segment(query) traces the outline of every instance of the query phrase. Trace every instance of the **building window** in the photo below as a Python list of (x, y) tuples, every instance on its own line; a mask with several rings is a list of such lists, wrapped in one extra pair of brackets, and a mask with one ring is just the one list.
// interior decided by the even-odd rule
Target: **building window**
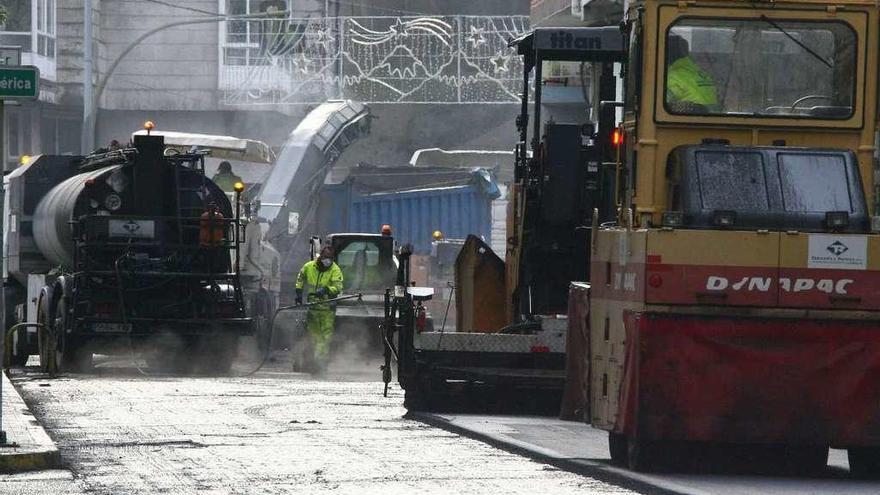
[(0, 6), (7, 11), (7, 21), (0, 25), (0, 45), (21, 46), (24, 52), (31, 52), (50, 59), (54, 59), (56, 55), (56, 0), (0, 0)]
[(37, 12), (36, 20), (37, 48), (37, 53), (42, 56), (54, 59), (56, 52), (56, 40), (55, 36), (56, 30), (56, 0), (34, 0)]
[(0, 6), (6, 10), (7, 16), (5, 23), (0, 24), (0, 45), (17, 46), (21, 46), (23, 51), (30, 52), (32, 45), (32, 6), (30, 0), (0, 0)]
[[(232, 20), (222, 23), (225, 31), (221, 33), (223, 42), (223, 64), (234, 66), (263, 65), (267, 63), (262, 55), (264, 48), (260, 44), (265, 41), (262, 31), (264, 23), (260, 21), (240, 20)], [(220, 0), (220, 15), (241, 15), (258, 14), (263, 12), (290, 10), (287, 0)]]
[(16, 108), (8, 108), (6, 118), (6, 147), (7, 153), (5, 170), (13, 169), (19, 165), (22, 155), (29, 155), (34, 154), (32, 138), (32, 114), (30, 110), (22, 107)]

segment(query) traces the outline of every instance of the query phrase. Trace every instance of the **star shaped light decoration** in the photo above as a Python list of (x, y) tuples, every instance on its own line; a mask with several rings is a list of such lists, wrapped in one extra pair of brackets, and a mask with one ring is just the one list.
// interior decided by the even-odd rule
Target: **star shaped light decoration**
[(407, 24), (401, 20), (403, 19), (397, 18), (395, 24), (389, 27), (389, 30), (393, 32), (396, 37), (406, 36)]
[(493, 70), (496, 74), (501, 73), (505, 73), (509, 72), (509, 67), (510, 57), (499, 53), (489, 59), (493, 66)]
[(313, 42), (326, 48), (333, 42), (336, 38), (325, 29), (318, 29), (313, 35)]
[(311, 64), (311, 60), (307, 58), (303, 52), (301, 52), (294, 58), (293, 62), (297, 70), (304, 75), (308, 75), (310, 72), (309, 65)]
[(467, 41), (475, 48), (488, 42), (485, 36), (485, 30), (486, 29), (474, 26), (470, 26), (470, 33), (467, 38)]

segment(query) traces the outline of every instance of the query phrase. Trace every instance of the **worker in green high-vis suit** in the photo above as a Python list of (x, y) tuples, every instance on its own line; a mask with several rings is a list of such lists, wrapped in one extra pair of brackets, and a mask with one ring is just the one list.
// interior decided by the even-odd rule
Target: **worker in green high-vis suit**
[(213, 176), (212, 181), (223, 190), (228, 193), (234, 192), (234, 187), (236, 183), (242, 182), (242, 178), (233, 173), (231, 165), (228, 161), (224, 161), (219, 164), (217, 173)]
[[(297, 277), (295, 304), (302, 304), (305, 293), (307, 303), (314, 303), (337, 298), (343, 290), (343, 275), (341, 270), (334, 260), (334, 253), (331, 247), (327, 246), (322, 249), (318, 258), (304, 264)], [(325, 364), (334, 330), (335, 320), (335, 303), (310, 305), (307, 314), (307, 328), (312, 339), (315, 363), (321, 368)]]
[(691, 57), (688, 42), (678, 35), (670, 35), (667, 40), (667, 60), (668, 64), (666, 82), (666, 102), (672, 109), (673, 113), (710, 113), (718, 110), (719, 104), (717, 89), (712, 76), (696, 63)]

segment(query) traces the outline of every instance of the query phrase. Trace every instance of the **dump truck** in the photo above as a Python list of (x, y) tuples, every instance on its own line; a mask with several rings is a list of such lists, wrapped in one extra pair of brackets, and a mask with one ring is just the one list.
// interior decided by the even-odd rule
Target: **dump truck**
[(13, 361), (22, 365), (30, 354), (39, 354), (41, 367), (48, 372), (88, 371), (95, 353), (129, 352), (145, 358), (154, 369), (226, 373), (236, 355), (238, 337), (252, 333), (252, 320), (246, 315), (236, 254), (242, 239), (238, 201), (232, 204), (222, 190), (204, 175), (204, 155), (197, 153), (167, 153), (162, 136), (135, 136), (132, 147), (97, 152), (85, 157), (40, 155), (4, 177), (4, 276), (5, 328), (13, 331)]
[[(814, 472), (825, 467), (829, 447), (847, 449), (852, 474), (880, 476), (880, 291), (880, 241), (875, 178), (877, 130), (878, 7), (876, 3), (846, 0), (834, 3), (806, 0), (748, 3), (718, 0), (687, 2), (640, 0), (629, 2), (621, 35), (628, 47), (623, 100), (609, 104), (623, 106), (622, 143), (616, 169), (618, 215), (608, 224), (594, 217), (590, 247), (589, 342), (586, 350), (589, 423), (608, 432), (612, 462), (637, 470), (652, 470), (677, 457), (690, 457), (703, 444), (781, 453), (802, 471)], [(589, 52), (605, 45), (595, 28), (535, 31), (561, 50)], [(680, 70), (685, 65), (700, 77), (693, 87)]]
[[(571, 280), (588, 280), (591, 211), (599, 210), (605, 218), (613, 218), (615, 168), (610, 159), (617, 153), (609, 139), (616, 127), (614, 106), (604, 106), (593, 121), (567, 123), (541, 120), (541, 89), (543, 85), (543, 64), (553, 61), (570, 61), (594, 64), (604, 69), (598, 93), (605, 98), (613, 98), (619, 83), (612, 67), (626, 58), (620, 29), (600, 29), (601, 48), (589, 51), (564, 50), (552, 44), (550, 31), (539, 31), (510, 42), (524, 60), (522, 113), (517, 119), (518, 140), (508, 207), (507, 250), (503, 261), (482, 238), (469, 235), (455, 259), (455, 282), (456, 328), (424, 329), (419, 316), (435, 294), (433, 290), (406, 291), (412, 282), (411, 249), (401, 259), (401, 269), (395, 289), (387, 294), (385, 333), (386, 363), (382, 373), (386, 382), (392, 379), (391, 367), (396, 359), (397, 378), (405, 393), (405, 407), (417, 410), (454, 410), (558, 412), (565, 378), (567, 288)], [(530, 153), (528, 137), (530, 88), (535, 87), (535, 134)]]

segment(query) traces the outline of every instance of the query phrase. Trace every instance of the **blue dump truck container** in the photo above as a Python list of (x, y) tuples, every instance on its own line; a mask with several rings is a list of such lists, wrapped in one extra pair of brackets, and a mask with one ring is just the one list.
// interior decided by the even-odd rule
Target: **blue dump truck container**
[(354, 168), (344, 183), (323, 186), (317, 213), (318, 234), (353, 232), (378, 233), (383, 224), (391, 224), (396, 241), (413, 244), (415, 254), (430, 254), (433, 231), (439, 230), (448, 238), (465, 238), (470, 234), (489, 240), (492, 225), (491, 204), (499, 195), (499, 188), (486, 169), (464, 169), (409, 167), (378, 167), (362, 165)]

